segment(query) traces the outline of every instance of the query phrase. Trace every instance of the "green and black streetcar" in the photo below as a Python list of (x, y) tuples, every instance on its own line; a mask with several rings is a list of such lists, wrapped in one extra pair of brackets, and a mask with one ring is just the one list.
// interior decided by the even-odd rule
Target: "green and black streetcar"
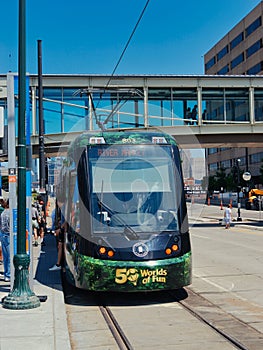
[(191, 248), (180, 156), (175, 140), (169, 135), (158, 132), (116, 132), (105, 131), (101, 132), (87, 132), (76, 138), (70, 146), (61, 171), (57, 191), (58, 202), (63, 204), (63, 214), (68, 225), (65, 242), (65, 263), (67, 280), (79, 288), (95, 291), (119, 291), (128, 292), (168, 290), (181, 288), (191, 283)]

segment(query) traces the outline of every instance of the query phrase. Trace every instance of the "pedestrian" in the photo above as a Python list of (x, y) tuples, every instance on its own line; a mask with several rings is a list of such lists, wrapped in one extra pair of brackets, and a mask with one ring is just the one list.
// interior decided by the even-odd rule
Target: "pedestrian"
[(191, 117), (192, 121), (191, 124), (194, 125), (195, 125), (195, 122), (197, 126), (197, 105), (194, 105), (194, 106), (191, 113)]
[(0, 196), (0, 216), (1, 214), (4, 210), (5, 201), (2, 196), (1, 198)]
[(205, 108), (202, 114), (202, 122), (207, 121), (207, 111)]
[(184, 124), (186, 125), (190, 125), (191, 123), (191, 109), (189, 106), (186, 111), (186, 118)]
[(4, 281), (9, 282), (10, 280), (10, 216), (9, 203), (9, 199), (7, 199), (4, 210), (1, 214), (0, 227), (0, 238), (1, 242), (3, 259), (4, 269)]
[[(5, 201), (1, 195), (0, 200), (0, 215), (1, 217), (1, 213), (4, 211)], [(1, 240), (0, 242), (0, 262), (2, 262), (3, 258), (2, 253)]]
[(229, 229), (230, 227), (231, 222), (232, 218), (232, 213), (230, 203), (225, 210), (224, 213), (225, 229)]
[(41, 246), (45, 246), (45, 242), (44, 237), (46, 226), (46, 209), (44, 200), (40, 194), (37, 198), (38, 199), (38, 203), (39, 221), (39, 233)]
[(36, 204), (32, 204), (32, 208), (31, 212), (32, 216), (32, 229), (34, 240), (33, 239), (33, 244), (34, 246), (38, 246), (38, 239), (39, 221), (39, 214), (37, 209), (37, 205)]
[(55, 265), (49, 268), (49, 271), (56, 271), (61, 270), (61, 268), (63, 260), (63, 248), (65, 240), (65, 232), (67, 229), (67, 224), (64, 217), (64, 213), (65, 207), (63, 203), (64, 202), (61, 202), (57, 201), (56, 215), (55, 222), (55, 231), (54, 235), (56, 236), (57, 242), (57, 248), (58, 252), (57, 257), (57, 261)]

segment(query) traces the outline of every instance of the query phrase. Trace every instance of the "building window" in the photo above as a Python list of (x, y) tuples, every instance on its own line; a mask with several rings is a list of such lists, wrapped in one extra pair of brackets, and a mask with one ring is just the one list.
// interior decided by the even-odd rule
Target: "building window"
[(239, 55), (231, 61), (231, 69), (233, 69), (234, 68), (242, 62), (244, 61), (244, 53), (242, 53)]
[(224, 90), (219, 88), (220, 89), (211, 89), (203, 88), (202, 91), (202, 110), (206, 110), (206, 121), (210, 123), (217, 122), (221, 121), (222, 123), (224, 120)]
[(260, 89), (255, 88), (254, 92), (254, 96), (255, 114), (255, 121), (263, 121), (263, 89), (258, 88)]
[(208, 165), (209, 169), (210, 172), (218, 170), (218, 164), (216, 163), (212, 163)]
[(218, 148), (208, 148), (208, 155), (209, 155), (213, 154), (218, 153)]
[[(197, 123), (196, 118), (197, 118), (196, 109), (198, 103), (197, 102), (198, 97), (197, 96), (197, 92), (196, 88), (182, 89), (178, 88), (174, 88), (172, 89), (173, 111), (174, 115), (177, 120), (177, 124), (182, 123), (189, 125), (189, 122), (193, 125)], [(192, 119), (196, 120), (192, 122)]]
[(228, 46), (227, 44), (224, 48), (219, 51), (217, 55), (217, 59), (218, 61), (224, 57), (228, 52)]
[(250, 164), (257, 163), (261, 163), (263, 160), (263, 152), (258, 152), (260, 153), (255, 153), (250, 155)]
[(262, 39), (261, 39), (256, 42), (246, 50), (246, 55), (247, 59), (249, 57), (262, 48)]
[(225, 66), (218, 71), (217, 74), (220, 75), (224, 75), (228, 73), (229, 71), (229, 66), (227, 65)]
[(259, 63), (247, 70), (247, 74), (249, 75), (253, 75), (257, 74), (263, 70), (263, 62), (259, 62)]
[(248, 89), (222, 89), (218, 88), (216, 89), (202, 88), (202, 110), (206, 109), (207, 116), (206, 121), (209, 123), (221, 123), (232, 122), (249, 121), (249, 94)]
[(221, 161), (220, 166), (226, 169), (231, 167), (231, 160), (229, 159), (227, 160), (225, 160)]
[(215, 56), (213, 57), (205, 64), (205, 68), (206, 70), (210, 69), (214, 64), (215, 66), (216, 60)]
[(243, 32), (242, 32), (230, 42), (230, 48), (231, 50), (241, 43), (242, 42), (244, 38)]
[(254, 22), (247, 27), (245, 31), (246, 35), (246, 37), (247, 37), (254, 32), (257, 28), (261, 26), (262, 23), (261, 18), (262, 17), (258, 17)]
[(246, 157), (240, 157), (238, 158), (239, 160), (239, 165), (241, 166), (245, 166), (246, 164)]
[[(178, 124), (183, 124), (183, 111), (181, 114), (181, 120), (177, 119), (173, 120), (173, 112), (172, 93), (171, 88), (149, 88), (148, 93), (148, 98), (149, 102), (148, 106), (149, 120), (150, 125), (159, 126), (172, 126), (174, 121)], [(156, 118), (156, 116), (161, 116), (161, 118)]]
[(225, 98), (226, 120), (229, 121), (233, 121), (237, 122), (244, 121), (249, 121), (249, 94), (248, 89), (243, 88), (245, 89), (225, 89)]

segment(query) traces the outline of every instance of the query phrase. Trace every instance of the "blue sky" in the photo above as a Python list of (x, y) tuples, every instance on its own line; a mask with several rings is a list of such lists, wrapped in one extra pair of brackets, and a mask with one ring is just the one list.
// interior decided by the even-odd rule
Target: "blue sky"
[[(32, 73), (37, 73), (37, 40), (42, 40), (43, 66), (43, 73), (62, 74), (111, 74), (140, 15), (147, 0), (103, 0), (99, 1), (79, 0), (74, 2), (70, 0), (48, 0), (42, 1), (26, 0), (27, 50), (27, 72)], [(190, 0), (186, 1), (170, 0), (151, 0), (115, 74), (204, 74), (203, 55), (222, 37), (259, 3), (259, 0), (222, 0), (218, 1), (208, 0)], [(14, 72), (18, 70), (18, 0), (1, 1), (0, 63), (0, 73)]]

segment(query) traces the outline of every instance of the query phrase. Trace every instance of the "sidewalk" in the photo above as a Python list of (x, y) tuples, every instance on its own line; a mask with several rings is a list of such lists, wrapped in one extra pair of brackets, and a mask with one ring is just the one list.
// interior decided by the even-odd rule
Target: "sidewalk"
[[(54, 265), (57, 257), (56, 242), (53, 236), (48, 234), (46, 237), (46, 246), (41, 249), (46, 253), (40, 253), (40, 247), (32, 247), (33, 274), (34, 278), (33, 285), (33, 291), (38, 296), (47, 296), (47, 300), (41, 303), (40, 307), (34, 309), (22, 310), (13, 310), (5, 309), (0, 304), (0, 350), (24, 350), (28, 349), (41, 350), (71, 350), (70, 344), (64, 299), (61, 282), (61, 276), (60, 271), (52, 272), (48, 270), (50, 266)], [(217, 206), (208, 206), (195, 203), (192, 206), (188, 205), (188, 212), (190, 221), (208, 224), (218, 225), (220, 219), (222, 219), (223, 211)], [(259, 220), (261, 214), (258, 212), (241, 210), (243, 222), (234, 222), (235, 225), (241, 225), (250, 229), (263, 229), (263, 220)], [(7, 296), (10, 290), (10, 284), (3, 281), (3, 265), (0, 263), (0, 302)], [(235, 216), (237, 211), (233, 210)]]
[[(222, 210), (220, 206), (203, 204), (197, 203), (192, 204), (187, 202), (188, 215), (190, 224), (205, 223), (210, 224), (214, 223), (215, 225), (219, 224), (223, 217), (224, 213), (225, 206)], [(237, 221), (237, 208), (233, 208), (232, 212), (234, 220), (232, 223), (234, 226), (238, 226), (249, 229), (258, 230), (263, 230), (263, 212), (252, 210), (247, 210), (242, 208), (240, 212), (241, 214), (242, 221)]]
[[(40, 307), (34, 309), (22, 310), (14, 310), (6, 309), (0, 306), (0, 350), (23, 350), (27, 349), (42, 350), (71, 350), (70, 344), (63, 293), (62, 288), (60, 271), (52, 272), (48, 270), (56, 261), (57, 256), (56, 243), (55, 238), (51, 235), (46, 235), (46, 246), (41, 249), (46, 253), (40, 253), (40, 247), (33, 247), (33, 274), (34, 278), (33, 283), (33, 292), (38, 296), (47, 296), (46, 302), (41, 302)], [(7, 296), (10, 290), (10, 284), (3, 281), (3, 266), (1, 262), (0, 269), (0, 301)]]

